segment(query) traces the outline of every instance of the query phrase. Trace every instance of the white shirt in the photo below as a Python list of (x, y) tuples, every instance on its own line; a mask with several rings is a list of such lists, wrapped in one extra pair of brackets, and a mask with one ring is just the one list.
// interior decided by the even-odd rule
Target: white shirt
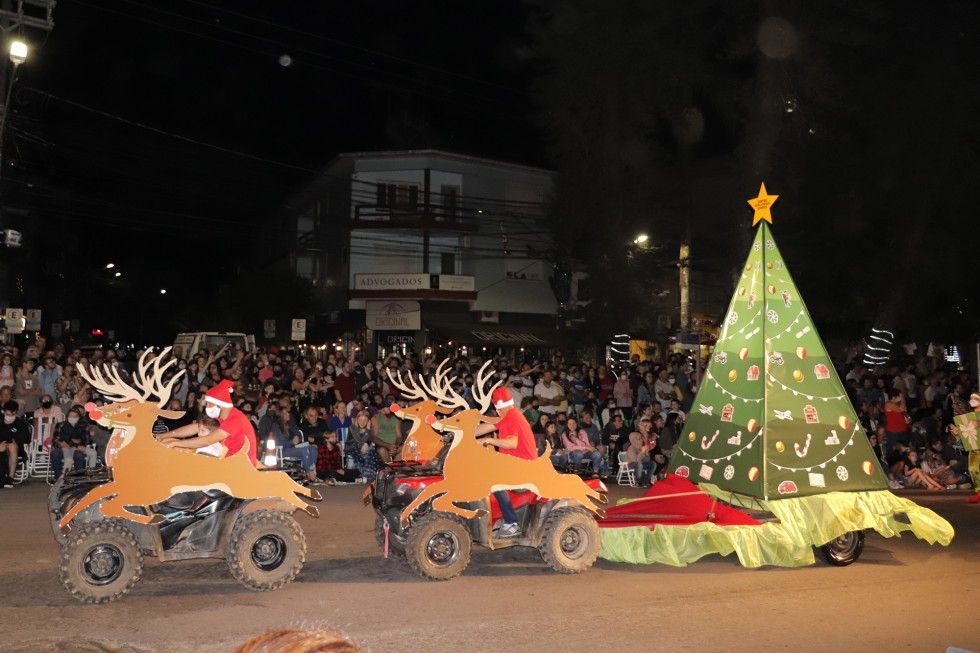
[[(544, 399), (554, 399), (564, 395), (561, 388), (556, 382), (552, 381), (549, 387), (542, 382), (538, 382), (534, 387), (534, 396)], [(538, 410), (543, 413), (553, 416), (557, 411), (557, 406), (553, 405), (540, 405)]]

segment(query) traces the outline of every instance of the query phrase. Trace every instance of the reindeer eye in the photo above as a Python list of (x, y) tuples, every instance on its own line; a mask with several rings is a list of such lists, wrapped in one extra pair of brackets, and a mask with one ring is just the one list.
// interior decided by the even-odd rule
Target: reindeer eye
[(126, 413), (125, 417), (130, 417), (133, 415), (130, 413)]

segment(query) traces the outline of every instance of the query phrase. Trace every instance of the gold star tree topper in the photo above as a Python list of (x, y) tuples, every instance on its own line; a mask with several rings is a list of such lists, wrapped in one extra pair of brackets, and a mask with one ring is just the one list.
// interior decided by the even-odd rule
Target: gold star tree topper
[(755, 227), (760, 221), (764, 220), (771, 225), (772, 223), (771, 208), (778, 198), (778, 195), (769, 195), (766, 190), (765, 184), (762, 182), (759, 195), (755, 198), (746, 201), (755, 210), (752, 226)]

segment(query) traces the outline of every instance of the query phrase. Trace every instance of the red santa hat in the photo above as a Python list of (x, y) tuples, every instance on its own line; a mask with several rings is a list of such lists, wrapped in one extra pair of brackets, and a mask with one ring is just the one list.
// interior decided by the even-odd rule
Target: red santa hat
[(231, 395), (234, 386), (234, 382), (229, 380), (223, 380), (207, 391), (205, 397), (205, 402), (211, 403), (224, 408), (229, 408), (233, 407)]
[(514, 406), (514, 400), (510, 391), (505, 387), (497, 387), (493, 391), (491, 396), (494, 406), (498, 410), (502, 408)]

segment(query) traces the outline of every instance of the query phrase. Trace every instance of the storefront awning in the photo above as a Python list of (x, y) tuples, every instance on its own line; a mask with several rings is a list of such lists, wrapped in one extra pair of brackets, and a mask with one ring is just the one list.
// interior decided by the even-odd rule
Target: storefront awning
[(499, 346), (524, 347), (550, 347), (554, 345), (554, 331), (549, 329), (540, 327), (484, 325), (473, 325), (466, 327), (456, 325), (451, 327), (429, 326), (441, 341), (464, 345)]

